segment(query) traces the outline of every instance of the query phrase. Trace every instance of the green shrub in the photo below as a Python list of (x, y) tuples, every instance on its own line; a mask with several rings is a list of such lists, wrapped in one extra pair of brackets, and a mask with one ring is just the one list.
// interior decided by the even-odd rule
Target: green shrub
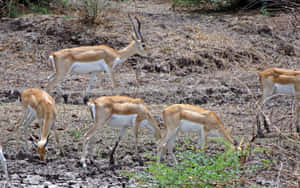
[[(261, 164), (253, 165), (247, 167), (241, 164), (240, 157), (245, 155), (250, 152), (250, 151), (234, 152), (229, 150), (222, 153), (218, 153), (214, 155), (208, 154), (202, 151), (195, 153), (190, 151), (178, 152), (177, 157), (178, 161), (180, 161), (177, 165), (171, 166), (165, 164), (165, 162), (158, 164), (155, 162), (148, 162), (148, 168), (141, 173), (135, 174), (131, 173), (127, 173), (127, 176), (129, 176), (137, 181), (141, 187), (186, 187), (184, 188), (193, 187), (216, 187), (216, 185), (230, 187), (239, 187), (240, 181), (238, 181), (244, 174), (252, 172), (269, 164), (269, 161), (262, 161)], [(253, 153), (258, 152), (258, 151), (251, 151)]]
[(81, 1), (83, 5), (84, 10), (83, 13), (85, 14), (81, 16), (88, 22), (91, 23), (96, 23), (97, 18), (101, 17), (101, 13), (108, 7), (110, 7), (114, 5), (113, 1), (107, 0), (79, 0)]
[(75, 129), (71, 131), (70, 134), (73, 138), (75, 142), (76, 141), (79, 141), (83, 134), (83, 132), (81, 130)]
[(24, 9), (26, 9), (26, 12), (32, 12), (30, 11), (37, 13), (48, 14), (49, 12), (47, 7), (48, 7), (50, 2), (56, 3), (56, 1), (52, 0), (1, 0), (3, 1), (0, 0), (0, 17), (16, 17), (22, 14), (23, 14)]

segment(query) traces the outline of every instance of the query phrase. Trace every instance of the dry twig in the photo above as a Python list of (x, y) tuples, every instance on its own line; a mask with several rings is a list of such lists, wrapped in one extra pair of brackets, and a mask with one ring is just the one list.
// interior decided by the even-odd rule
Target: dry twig
[(276, 188), (279, 188), (280, 180), (281, 171), (283, 166), (283, 164), (284, 163), (280, 162), (280, 167), (278, 172), (276, 184)]

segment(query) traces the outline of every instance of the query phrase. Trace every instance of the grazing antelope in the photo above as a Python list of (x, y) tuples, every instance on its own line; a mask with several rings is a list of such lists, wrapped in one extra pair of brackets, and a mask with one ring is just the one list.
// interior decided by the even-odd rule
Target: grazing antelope
[(262, 112), (263, 105), (276, 94), (284, 94), (293, 95), (295, 100), (296, 108), (296, 131), (300, 134), (300, 123), (299, 118), (300, 114), (300, 110), (298, 106), (300, 90), (300, 71), (291, 70), (287, 69), (275, 68), (269, 68), (259, 73), (259, 80), (261, 88), (263, 94), (261, 98), (258, 103), (259, 107), (257, 115), (257, 132), (259, 137), (264, 137), (263, 131), (261, 130), (260, 119), (260, 115), (262, 115), (264, 120), (264, 125), (267, 131), (270, 132), (269, 125), (270, 121), (268, 117)]
[[(129, 16), (134, 32), (134, 35), (132, 35), (132, 40), (130, 44), (124, 48), (120, 50), (116, 50), (106, 45), (88, 46), (66, 49), (60, 50), (52, 53), (49, 57), (52, 63), (55, 73), (48, 78), (49, 82), (45, 90), (49, 93), (52, 87), (59, 83), (68, 73), (91, 73), (91, 74), (88, 86), (85, 92), (84, 100), (85, 104), (88, 100), (88, 93), (92, 84), (93, 84), (97, 72), (105, 70), (111, 79), (113, 84), (113, 88), (117, 88), (117, 83), (116, 83), (113, 69), (119, 64), (123, 63), (130, 57), (136, 54), (143, 56), (151, 55), (145, 45), (145, 41), (141, 33), (141, 24), (139, 20), (135, 17), (137, 24), (137, 29), (131, 17)], [(58, 87), (59, 92), (61, 93), (64, 98), (65, 102), (67, 102), (67, 96), (62, 89)]]
[(135, 149), (137, 155), (138, 153), (137, 147), (138, 139), (138, 127), (146, 127), (154, 132), (155, 137), (157, 140), (161, 138), (161, 132), (157, 122), (154, 118), (146, 105), (141, 99), (137, 98), (133, 98), (122, 96), (104, 96), (106, 97), (101, 97), (94, 100), (89, 100), (88, 105), (94, 120), (94, 126), (86, 133), (84, 137), (83, 148), (83, 153), (81, 158), (81, 162), (86, 169), (86, 158), (88, 146), (89, 141), (92, 139), (96, 131), (96, 129), (101, 128), (106, 124), (110, 126), (115, 127), (121, 128), (117, 140), (113, 149), (110, 155), (110, 164), (114, 163), (113, 155), (122, 137), (126, 130), (129, 126), (133, 126), (134, 133)]
[(198, 143), (199, 145), (201, 140), (201, 148), (203, 149), (206, 144), (207, 140), (207, 133), (212, 133), (218, 136), (224, 137), (227, 142), (232, 145), (233, 149), (238, 143), (230, 137), (229, 133), (230, 131), (226, 130), (223, 125), (218, 116), (213, 112), (196, 106), (185, 104), (175, 104), (165, 108), (162, 113), (164, 124), (166, 128), (166, 133), (159, 143), (158, 147), (157, 162), (159, 163), (161, 158), (165, 154), (166, 150), (166, 146), (176, 164), (177, 162), (176, 158), (173, 152), (175, 141), (178, 131), (187, 132), (200, 132), (200, 138)]
[(0, 144), (0, 160), (2, 164), (3, 170), (5, 174), (6, 181), (8, 182), (9, 180), (7, 168), (6, 160), (3, 153), (2, 148), (1, 141)]
[[(37, 146), (37, 152), (39, 153), (41, 161), (45, 161), (46, 146), (48, 142), (49, 132), (51, 128), (54, 132), (57, 144), (59, 146), (61, 154), (63, 153), (62, 147), (59, 142), (59, 138), (56, 132), (55, 126), (54, 126), (56, 118), (56, 111), (55, 102), (49, 94), (42, 90), (34, 88), (30, 88), (23, 91), (21, 97), (21, 102), (25, 109), (21, 121), (20, 126), (25, 125), (25, 136), (27, 137), (28, 126), (37, 118), (39, 119), (39, 123), (41, 128), (41, 137), (40, 141), (33, 137), (35, 145)], [(28, 151), (27, 139), (25, 142), (26, 151)], [(17, 125), (16, 130), (20, 127)]]

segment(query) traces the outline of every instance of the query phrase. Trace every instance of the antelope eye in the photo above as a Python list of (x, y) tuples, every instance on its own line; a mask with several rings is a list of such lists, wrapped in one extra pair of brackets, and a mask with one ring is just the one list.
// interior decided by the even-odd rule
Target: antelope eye
[(147, 46), (144, 44), (142, 44), (142, 47), (145, 48)]

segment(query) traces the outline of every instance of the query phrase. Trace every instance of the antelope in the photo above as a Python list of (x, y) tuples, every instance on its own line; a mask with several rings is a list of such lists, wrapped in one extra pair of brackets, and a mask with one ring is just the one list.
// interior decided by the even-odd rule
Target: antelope
[(116, 149), (121, 139), (125, 132), (128, 127), (133, 126), (134, 135), (135, 149), (136, 154), (138, 154), (138, 150), (137, 146), (138, 140), (138, 127), (145, 127), (151, 130), (154, 134), (157, 140), (161, 138), (161, 132), (157, 122), (152, 115), (147, 106), (141, 99), (137, 98), (132, 98), (124, 96), (105, 96), (93, 100), (89, 100), (88, 105), (91, 115), (94, 120), (94, 124), (92, 128), (85, 134), (84, 138), (83, 147), (83, 151), (81, 159), (81, 162), (84, 168), (86, 168), (86, 158), (88, 146), (89, 141), (92, 139), (97, 129), (102, 128), (106, 123), (108, 126), (120, 128), (120, 131), (117, 140), (113, 149), (110, 155), (110, 164), (114, 164), (114, 160), (113, 156)]
[[(84, 99), (85, 104), (88, 100), (88, 95), (90, 88), (94, 81), (96, 76), (96, 73), (103, 70), (107, 73), (112, 81), (113, 88), (117, 88), (117, 85), (114, 74), (114, 68), (119, 64), (123, 63), (130, 57), (136, 54), (146, 57), (150, 55), (149, 51), (146, 47), (144, 38), (141, 32), (141, 23), (137, 17), (135, 17), (137, 24), (137, 30), (134, 22), (130, 16), (129, 17), (134, 33), (132, 36), (132, 40), (129, 45), (122, 49), (118, 50), (112, 48), (106, 45), (88, 46), (84, 46), (75, 48), (65, 49), (54, 52), (50, 54), (49, 58), (53, 66), (55, 73), (48, 78), (49, 82), (50, 81), (46, 87), (46, 91), (49, 93), (52, 88), (62, 80), (69, 73), (91, 73), (88, 86), (86, 89)], [(60, 87), (58, 87), (59, 92), (63, 97), (66, 104), (68, 97)]]
[(6, 181), (9, 182), (9, 180), (7, 168), (6, 160), (3, 153), (1, 142), (0, 143), (0, 160), (2, 164), (3, 170), (5, 174)]
[[(34, 88), (30, 88), (23, 91), (21, 97), (21, 103), (25, 109), (21, 120), (20, 125), (16, 124), (16, 130), (18, 131), (19, 126), (25, 126), (25, 135), (27, 138), (28, 127), (37, 117), (41, 128), (41, 139), (39, 140), (32, 136), (33, 141), (37, 148), (38, 153), (41, 161), (45, 161), (46, 151), (46, 147), (48, 143), (49, 132), (51, 128), (54, 133), (57, 144), (60, 149), (60, 153), (63, 154), (63, 150), (59, 142), (59, 138), (54, 125), (56, 118), (56, 109), (55, 102), (51, 96), (46, 92), (42, 90)], [(28, 151), (28, 144), (26, 139), (25, 144), (25, 150)]]
[[(162, 113), (163, 120), (166, 128), (166, 133), (163, 138), (159, 142), (158, 147), (157, 162), (160, 163), (160, 160), (166, 152), (166, 145), (169, 152), (175, 163), (177, 163), (176, 157), (173, 152), (175, 141), (178, 131), (185, 132), (200, 132), (200, 138), (197, 145), (201, 145), (201, 149), (204, 149), (207, 141), (207, 136), (209, 133), (218, 136), (223, 137), (234, 149), (237, 145), (237, 141), (233, 140), (229, 134), (230, 130), (226, 130), (223, 125), (216, 113), (193, 105), (183, 104), (175, 104), (165, 108)], [(242, 140), (240, 144), (242, 144)]]
[(259, 73), (259, 80), (261, 89), (263, 93), (262, 97), (258, 102), (258, 106), (259, 108), (257, 112), (257, 133), (259, 137), (264, 137), (263, 131), (262, 131), (260, 123), (260, 116), (263, 115), (264, 125), (265, 129), (270, 133), (269, 123), (270, 125), (270, 119), (264, 114), (262, 110), (265, 103), (270, 99), (277, 94), (282, 94), (293, 95), (296, 105), (296, 129), (297, 133), (300, 133), (300, 120), (299, 122), (300, 111), (298, 107), (299, 98), (300, 90), (300, 71), (278, 68), (269, 68)]

